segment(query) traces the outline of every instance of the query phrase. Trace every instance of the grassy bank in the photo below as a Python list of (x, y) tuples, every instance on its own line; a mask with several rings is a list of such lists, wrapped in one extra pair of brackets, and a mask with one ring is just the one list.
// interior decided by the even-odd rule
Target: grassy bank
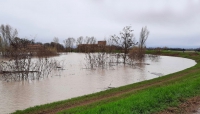
[(101, 92), (72, 99), (39, 106), (32, 107), (22, 111), (15, 112), (16, 114), (31, 113), (53, 113), (57, 112), (62, 113), (94, 113), (98, 114), (103, 113), (109, 114), (118, 113), (137, 113), (135, 114), (141, 113), (145, 114), (146, 113), (155, 113), (165, 109), (168, 107), (177, 106), (182, 102), (183, 102), (188, 98), (200, 95), (200, 57), (199, 53), (187, 53), (168, 51), (157, 52), (151, 51), (147, 51), (148, 54), (158, 54), (163, 55), (176, 56), (188, 58), (195, 60), (197, 63), (195, 66), (185, 70), (162, 77), (138, 83), (116, 88)]

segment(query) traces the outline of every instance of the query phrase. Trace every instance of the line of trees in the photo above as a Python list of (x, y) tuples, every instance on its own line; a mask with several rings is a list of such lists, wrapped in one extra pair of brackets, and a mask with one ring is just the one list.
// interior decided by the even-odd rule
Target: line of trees
[[(144, 57), (145, 47), (146, 49), (145, 43), (148, 37), (149, 33), (146, 27), (142, 28), (139, 40), (137, 43), (130, 25), (125, 27), (124, 27), (122, 31), (119, 36), (113, 34), (107, 41), (107, 46), (105, 42), (99, 42), (97, 45), (97, 39), (94, 37), (86, 37), (80, 36), (77, 40), (71, 36), (63, 41), (64, 45), (60, 44), (58, 37), (54, 37), (52, 43), (44, 43), (36, 42), (33, 40), (29, 40), (25, 38), (19, 38), (17, 29), (12, 28), (10, 25), (0, 25), (0, 53), (1, 55), (9, 58), (9, 61), (0, 62), (0, 69), (0, 73), (3, 73), (5, 78), (10, 79), (18, 80), (25, 79), (29, 79), (30, 73), (32, 73), (32, 77), (37, 78), (41, 77), (41, 75), (46, 75), (50, 73), (53, 68), (57, 67), (56, 65), (56, 61), (50, 61), (47, 56), (54, 55), (58, 52), (70, 52), (74, 51), (74, 47), (76, 44), (76, 51), (81, 52), (86, 52), (86, 61), (88, 61), (89, 68), (93, 68), (97, 67), (106, 68), (107, 66), (112, 67), (112, 63), (119, 63), (122, 57), (122, 64), (129, 64), (135, 60), (142, 60)], [(32, 62), (32, 56), (37, 56), (39, 62)], [(118, 52), (120, 53), (116, 53), (116, 49)], [(40, 48), (36, 50), (35, 48)], [(32, 50), (33, 47), (35, 50)], [(33, 74), (36, 74), (35, 77)], [(92, 53), (97, 52), (99, 53)]]
[[(145, 44), (149, 34), (149, 32), (146, 27), (142, 28), (139, 40), (139, 42), (136, 42), (136, 40), (134, 36), (133, 31), (130, 26), (125, 26), (119, 36), (117, 35), (113, 35), (106, 41), (107, 45), (105, 45), (97, 46), (97, 39), (94, 37), (85, 37), (81, 36), (76, 40), (75, 38), (71, 37), (68, 38), (63, 41), (64, 45), (63, 47), (63, 45), (59, 43), (59, 39), (58, 37), (54, 37), (52, 42), (50, 43), (45, 43), (43, 44), (39, 42), (35, 43), (34, 40), (30, 40), (23, 38), (19, 38), (17, 29), (12, 28), (10, 25), (1, 25), (0, 30), (0, 49), (1, 55), (5, 56), (12, 55), (14, 51), (15, 52), (20, 51), (24, 51), (27, 47), (28, 45), (32, 44), (39, 44), (44, 47), (44, 50), (39, 50), (44, 52), (39, 53), (45, 53), (45, 52), (54, 54), (58, 52), (70, 52), (74, 51), (81, 52), (95, 52), (103, 51), (111, 53), (117, 51), (122, 53), (124, 54), (121, 54), (124, 64), (129, 54), (130, 56), (128, 57), (134, 58), (138, 57), (141, 58), (144, 56)], [(131, 53), (129, 53), (131, 48), (132, 49)]]
[[(43, 43), (45, 44), (38, 42), (34, 42), (34, 40), (30, 40), (23, 38), (19, 38), (17, 29), (12, 28), (10, 25), (1, 25), (0, 30), (0, 51), (2, 55), (8, 55), (8, 53), (11, 47), (12, 47), (15, 49), (19, 48), (19, 44), (25, 48), (30, 44), (39, 44), (43, 46), (47, 49), (53, 52), (70, 52), (74, 51), (81, 52), (81, 48), (80, 46), (84, 44), (88, 44), (92, 45), (93, 44), (97, 44), (97, 39), (94, 37), (90, 37), (86, 36), (84, 39), (83, 35), (76, 39), (72, 37), (70, 37), (66, 39), (63, 41), (64, 45), (63, 45), (59, 43), (59, 39), (58, 37), (54, 37), (52, 42), (48, 43)], [(105, 46), (107, 46), (105, 51), (110, 52), (117, 50), (123, 51), (125, 54), (123, 55), (124, 61), (130, 48), (135, 46), (136, 44), (137, 46), (137, 42), (135, 42), (135, 38), (132, 32), (134, 30), (131, 30), (131, 26), (126, 26), (120, 34), (120, 36), (114, 35), (113, 35), (106, 41), (107, 45)], [(141, 40), (141, 42), (145, 42), (147, 40)], [(139, 44), (141, 49), (141, 47), (142, 45)], [(145, 27), (144, 30), (147, 30)], [(88, 47), (91, 48), (92, 48), (92, 46)], [(147, 36), (149, 35), (147, 34), (146, 34)]]
[[(132, 31), (131, 26), (125, 26), (119, 36), (115, 35), (113, 35), (108, 39), (106, 41), (107, 45), (101, 46), (100, 49), (98, 48), (94, 50), (95, 46), (98, 47), (94, 44), (97, 44), (97, 39), (94, 37), (85, 37), (81, 36), (76, 40), (75, 38), (71, 37), (68, 38), (63, 41), (64, 45), (63, 47), (63, 45), (59, 43), (59, 39), (58, 37), (54, 37), (52, 42), (50, 43), (44, 43), (44, 44), (39, 42), (35, 43), (34, 40), (30, 40), (23, 38), (19, 38), (17, 29), (12, 28), (10, 25), (1, 25), (0, 30), (0, 49), (1, 55), (6, 56), (10, 54), (11, 50), (15, 51), (17, 50), (24, 49), (30, 44), (39, 44), (43, 46), (49, 53), (52, 52), (56, 53), (59, 52), (70, 52), (74, 51), (81, 52), (89, 52), (93, 50), (94, 51), (100, 51), (113, 52), (117, 50), (124, 53), (122, 56), (124, 61), (124, 63), (126, 59), (130, 49), (137, 46), (138, 50), (142, 52), (145, 47), (145, 43), (149, 34), (149, 32), (146, 27), (142, 28), (140, 37), (139, 42), (136, 42), (135, 38), (133, 34), (133, 29)], [(85, 48), (87, 49), (82, 49)]]

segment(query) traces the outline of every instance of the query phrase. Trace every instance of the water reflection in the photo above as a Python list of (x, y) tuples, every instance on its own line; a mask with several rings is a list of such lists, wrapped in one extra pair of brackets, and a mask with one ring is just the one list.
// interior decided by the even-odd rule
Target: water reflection
[(47, 78), (40, 80), (35, 80), (16, 82), (10, 82), (0, 81), (0, 112), (4, 114), (5, 113), (9, 113), (18, 110), (24, 109), (33, 106), (70, 98), (92, 93), (108, 89), (111, 87), (116, 87), (154, 78), (159, 77), (155, 73), (160, 73), (164, 75), (175, 72), (179, 71), (192, 66), (196, 64), (193, 60), (183, 58), (162, 56), (156, 59), (147, 58), (143, 63), (139, 64), (138, 63), (132, 67), (128, 66), (120, 65), (113, 66), (113, 69), (108, 68), (106, 69), (98, 69), (94, 70), (84, 69), (84, 64), (85, 64), (84, 60), (85, 54), (69, 53), (71, 54), (64, 55), (64, 54), (54, 58), (60, 61), (60, 66), (63, 66), (63, 70), (57, 70), (53, 71), (53, 75)]

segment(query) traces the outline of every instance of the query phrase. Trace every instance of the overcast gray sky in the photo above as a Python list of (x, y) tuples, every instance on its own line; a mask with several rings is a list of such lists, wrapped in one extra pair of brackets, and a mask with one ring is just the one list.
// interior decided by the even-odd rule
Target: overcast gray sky
[(80, 36), (93, 36), (97, 38), (97, 40), (102, 40), (109, 37), (114, 34), (119, 35), (119, 32), (126, 26), (131, 26), (134, 31), (135, 38), (138, 39), (140, 34), (141, 28), (146, 26), (150, 32), (149, 37), (146, 44), (149, 47), (165, 46), (170, 47), (178, 47), (193, 48), (200, 47), (200, 0), (0, 0), (0, 24), (8, 24), (17, 29), (19, 33), (19, 37), (33, 39), (34, 37), (37, 42), (52, 42), (54, 37), (58, 37), (61, 44), (65, 38), (72, 37), (77, 38)]

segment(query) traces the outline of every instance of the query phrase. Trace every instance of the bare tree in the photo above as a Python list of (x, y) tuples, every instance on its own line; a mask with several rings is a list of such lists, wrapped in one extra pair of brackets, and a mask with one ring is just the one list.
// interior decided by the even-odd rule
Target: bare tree
[(59, 43), (59, 41), (58, 37), (54, 37), (53, 42), (55, 43)]
[(145, 50), (146, 48), (145, 43), (148, 37), (149, 33), (149, 30), (148, 32), (147, 27), (143, 27), (145, 28), (142, 28), (140, 35), (138, 46), (133, 47), (131, 51), (129, 53), (129, 58), (132, 60), (129, 60), (133, 62), (136, 61), (143, 61), (145, 56)]
[(73, 46), (75, 42), (75, 39), (72, 37), (67, 38), (69, 39), (64, 40), (64, 43), (67, 49), (69, 49), (70, 53), (72, 50)]
[(37, 60), (32, 61), (33, 53), (38, 53), (37, 50), (32, 50), (31, 46), (34, 46), (34, 40), (30, 40), (23, 38), (21, 38), (17, 37), (18, 33), (17, 30), (8, 25), (1, 25), (0, 30), (0, 39), (1, 47), (3, 47), (3, 52), (9, 59), (10, 60), (2, 61), (0, 63), (0, 70), (3, 75), (1, 76), (6, 80), (27, 80), (31, 78), (33, 79), (37, 77), (38, 78), (42, 76), (40, 75), (47, 76), (48, 74), (55, 66), (53, 63), (55, 63), (55, 61), (48, 61), (48, 59), (46, 58), (39, 58), (39, 60), (41, 60), (36, 63)]
[(129, 48), (135, 45), (137, 45), (137, 43), (135, 43), (135, 39), (133, 34), (132, 31), (134, 30), (131, 30), (131, 26), (127, 26), (125, 27), (124, 27), (122, 32), (120, 32), (120, 37), (115, 35), (111, 36), (113, 41), (117, 44), (116, 45), (121, 47), (123, 52), (122, 56), (123, 58), (123, 62), (125, 65), (126, 61)]
[(88, 49), (86, 49), (88, 53), (89, 52), (94, 52), (98, 49), (96, 49), (97, 47), (95, 45), (97, 41), (95, 37), (91, 36), (93, 37), (86, 37), (86, 44), (88, 44), (86, 48)]
[(140, 35), (139, 44), (138, 43), (139, 51), (139, 58), (143, 58), (144, 57), (145, 49), (146, 48), (145, 43), (148, 37), (149, 33), (149, 30), (148, 32), (147, 27), (143, 27), (145, 28), (142, 28)]
[(17, 37), (18, 33), (16, 29), (13, 28), (9, 25), (3, 25), (3, 23), (0, 27), (0, 31), (1, 41), (1, 51), (3, 55), (6, 55), (8, 51), (7, 51), (14, 38)]
[(83, 44), (84, 39), (83, 36), (81, 36), (77, 39), (76, 43), (79, 53), (80, 51), (80, 45)]
[(83, 44), (83, 40), (84, 40), (83, 36), (80, 36), (77, 40), (76, 42), (78, 44), (76, 45)]
[(106, 40), (107, 48), (107, 52), (112, 53), (114, 52), (115, 47), (116, 43), (111, 36), (110, 38)]
[(85, 44), (95, 44), (97, 42), (96, 38), (92, 36), (93, 37), (90, 37), (86, 36), (85, 41), (84, 40)]
[(1, 56), (3, 49), (3, 40), (0, 35), (0, 56)]
[(58, 50), (58, 45), (59, 41), (58, 37), (54, 37), (53, 40), (53, 41), (55, 45), (56, 50)]
[(81, 48), (82, 52), (87, 52), (85, 53), (97, 51), (96, 50), (97, 47), (94, 45), (98, 45), (95, 43), (97, 42), (95, 37), (89, 37), (87, 36), (84, 40), (84, 44), (78, 48)]

